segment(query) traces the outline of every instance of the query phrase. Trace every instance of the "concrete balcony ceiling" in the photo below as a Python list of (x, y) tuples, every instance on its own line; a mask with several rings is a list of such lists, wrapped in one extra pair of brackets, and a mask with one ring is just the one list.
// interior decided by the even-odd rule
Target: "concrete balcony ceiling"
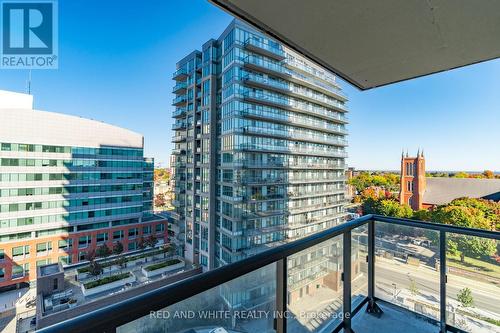
[(406, 0), (353, 1), (323, 0), (310, 1), (296, 0), (252, 0), (209, 0), (236, 16), (250, 23), (286, 45), (336, 74), (343, 79), (364, 90), (488, 60), (498, 58), (500, 53), (500, 2), (491, 0), (478, 1), (462, 0)]

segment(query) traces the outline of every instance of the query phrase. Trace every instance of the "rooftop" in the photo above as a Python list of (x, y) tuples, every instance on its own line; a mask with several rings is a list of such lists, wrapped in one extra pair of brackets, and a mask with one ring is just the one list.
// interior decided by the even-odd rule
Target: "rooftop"
[(423, 197), (423, 203), (439, 205), (448, 203), (455, 199), (462, 197), (477, 198), (481, 198), (491, 196), (497, 194), (498, 199), (500, 199), (500, 179), (487, 179), (465, 178), (426, 177), (426, 190)]

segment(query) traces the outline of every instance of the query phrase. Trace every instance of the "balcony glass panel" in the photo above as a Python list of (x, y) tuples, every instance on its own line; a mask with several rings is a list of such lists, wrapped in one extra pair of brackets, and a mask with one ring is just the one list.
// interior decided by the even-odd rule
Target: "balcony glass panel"
[(500, 245), (498, 241), (478, 237), (458, 235), (447, 233), (447, 283), (446, 288), (447, 323), (468, 332), (500, 332), (500, 304), (497, 299), (500, 292), (500, 263), (498, 259)]
[(375, 221), (375, 296), (382, 299), (425, 316), (440, 320), (440, 276), (438, 263), (439, 257), (439, 232), (415, 227), (397, 225)]
[[(274, 263), (247, 274), (163, 309), (152, 313), (139, 319), (135, 320), (117, 328), (116, 333), (131, 333), (140, 332), (144, 333), (165, 332), (210, 332), (217, 328), (223, 328), (228, 332), (268, 332), (273, 331), (273, 322), (276, 311), (275, 301), (276, 297), (276, 264)], [(221, 333), (226, 331), (220, 330), (213, 332)]]
[(352, 238), (351, 243), (351, 260), (352, 264), (351, 269), (351, 295), (352, 309), (359, 305), (368, 295), (368, 265), (366, 260), (368, 253), (367, 249), (368, 241), (368, 226), (366, 225), (356, 228), (351, 231)]
[(342, 270), (342, 237), (338, 236), (295, 254), (289, 257), (287, 266), (288, 280), (288, 309), (290, 313), (287, 319), (287, 332), (297, 333), (304, 332), (331, 332), (341, 321), (342, 315), (343, 285), (341, 280)]

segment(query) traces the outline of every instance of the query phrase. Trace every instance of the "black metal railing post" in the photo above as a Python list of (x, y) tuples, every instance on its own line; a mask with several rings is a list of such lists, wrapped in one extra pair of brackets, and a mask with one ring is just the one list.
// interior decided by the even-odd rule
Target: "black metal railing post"
[(351, 275), (351, 269), (352, 265), (351, 260), (351, 229), (343, 233), (343, 325), (345, 333), (349, 333), (353, 332), (351, 326), (351, 284), (352, 280)]
[(440, 263), (439, 261), (440, 269), (440, 332), (445, 333), (447, 332), (446, 325), (446, 291), (447, 276), (446, 273), (446, 232), (440, 229), (439, 233), (440, 239), (439, 243), (440, 247)]
[(380, 307), (376, 304), (375, 299), (375, 220), (371, 219), (368, 224), (368, 253), (367, 257), (368, 273), (368, 304), (366, 310), (367, 312), (375, 315), (380, 316), (383, 312)]
[(277, 333), (286, 333), (287, 329), (286, 315), (287, 313), (287, 257), (277, 261), (276, 288), (276, 307), (275, 328)]

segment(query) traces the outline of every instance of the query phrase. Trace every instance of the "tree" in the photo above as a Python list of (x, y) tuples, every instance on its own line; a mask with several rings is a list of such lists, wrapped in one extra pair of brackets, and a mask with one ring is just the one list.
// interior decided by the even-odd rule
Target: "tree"
[(146, 246), (153, 247), (155, 247), (158, 242), (156, 235), (152, 234), (146, 238), (145, 242)]
[(94, 259), (90, 261), (89, 268), (89, 273), (94, 276), (97, 276), (101, 274), (103, 270), (102, 266), (96, 261)]
[(120, 266), (120, 270), (126, 267), (127, 259), (122, 255), (118, 257), (115, 262), (116, 264), (116, 265)]
[(413, 214), (412, 210), (407, 204), (401, 205), (400, 203), (393, 200), (385, 199), (386, 200), (381, 200), (378, 206), (377, 210), (378, 210), (377, 214), (401, 218), (411, 218)]
[(154, 170), (154, 182), (168, 182), (170, 179), (170, 172), (168, 169), (162, 168), (158, 168)]
[(461, 262), (465, 262), (465, 256), (475, 258), (483, 256), (491, 256), (496, 253), (496, 244), (495, 240), (471, 236), (455, 236), (452, 241), (456, 242), (457, 246), (456, 246), (460, 254)]
[(111, 250), (109, 248), (106, 244), (102, 244), (97, 248), (95, 253), (97, 257), (99, 257), (103, 258), (107, 257), (111, 254)]
[(495, 177), (494, 173), (492, 173), (494, 172), (490, 170), (486, 170), (483, 172), (483, 176), (488, 179), (494, 179)]
[[(433, 215), (433, 220), (437, 222), (458, 226), (470, 228), (484, 229), (491, 230), (491, 222), (485, 217), (485, 213), (480, 209), (475, 207), (470, 203), (466, 204), (469, 199), (461, 199), (457, 201), (454, 200), (449, 206), (439, 206)], [(462, 262), (465, 262), (465, 256), (473, 257), (490, 256), (496, 252), (496, 244), (494, 240), (478, 237), (454, 235), (449, 237), (448, 245), (454, 253), (459, 254)]]
[(145, 241), (143, 237), (141, 236), (138, 241), (138, 248), (140, 249), (144, 249), (147, 245), (146, 246)]
[(414, 278), (409, 277), (410, 281), (409, 288), (410, 293), (414, 296), (418, 295), (419, 293), (419, 289), (416, 282)]
[(112, 252), (117, 255), (122, 253), (124, 249), (123, 244), (119, 241), (117, 241), (113, 246)]
[(155, 199), (154, 202), (155, 207), (164, 207), (166, 205), (166, 201), (165, 194), (163, 193), (159, 193), (155, 195)]
[(94, 249), (91, 249), (86, 253), (85, 258), (86, 260), (90, 262), (94, 261), (95, 257), (96, 259), (96, 254)]
[(452, 176), (455, 178), (469, 178), (469, 174), (465, 172), (459, 172), (455, 174)]
[(466, 288), (460, 290), (457, 295), (457, 299), (463, 307), (469, 307), (473, 306), (474, 302), (471, 290), (470, 289), (466, 287)]

